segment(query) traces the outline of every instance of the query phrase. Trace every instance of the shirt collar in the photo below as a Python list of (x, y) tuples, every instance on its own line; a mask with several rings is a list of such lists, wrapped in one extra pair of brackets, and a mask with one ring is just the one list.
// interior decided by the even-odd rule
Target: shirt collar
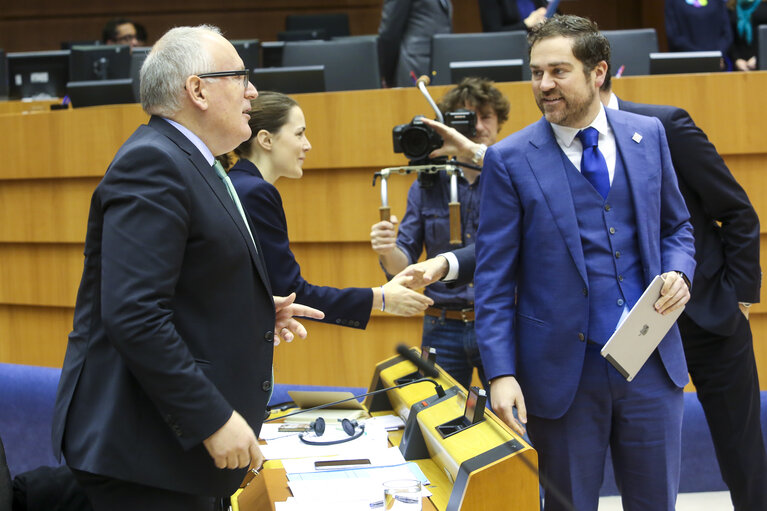
[(175, 121), (163, 117), (163, 119), (180, 131), (200, 152), (209, 164), (213, 166), (215, 158), (211, 151), (199, 137), (189, 129)]
[[(569, 148), (572, 144), (579, 131), (584, 128), (574, 128), (550, 123), (555, 136), (559, 144)], [(600, 110), (596, 117), (588, 126), (593, 127), (601, 134), (606, 136), (609, 132), (609, 129), (607, 120), (603, 105), (600, 102)]]

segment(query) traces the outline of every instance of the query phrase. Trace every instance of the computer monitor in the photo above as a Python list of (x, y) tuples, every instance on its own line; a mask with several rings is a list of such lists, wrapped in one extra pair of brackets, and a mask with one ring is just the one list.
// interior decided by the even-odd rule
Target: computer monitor
[(321, 28), (315, 28), (317, 29), (297, 30), (292, 30), (280, 31), (277, 36), (278, 40), (286, 42), (291, 41), (320, 40), (324, 40), (328, 39), (327, 32)]
[(278, 91), (287, 94), (325, 92), (325, 66), (321, 65), (298, 66), (275, 68), (259, 68), (251, 71), (250, 80), (258, 90)]
[(67, 85), (67, 93), (74, 108), (103, 105), (136, 103), (137, 99), (134, 93), (133, 82), (129, 77), (124, 79), (106, 80), (81, 81), (69, 82)]
[(66, 85), (69, 80), (69, 50), (58, 50), (54, 51), (26, 52), (16, 52), (7, 54), (9, 84), (9, 98), (13, 99), (32, 98), (47, 98), (64, 97), (66, 90)]
[(8, 83), (7, 62), (6, 55), (4, 50), (0, 49), (0, 99), (7, 99), (8, 95)]
[(722, 55), (720, 51), (698, 51), (694, 52), (680, 52), (658, 53), (650, 53), (650, 74), (667, 74), (700, 73), (717, 72), (721, 70), (720, 66)]
[(131, 53), (129, 45), (100, 45), (98, 46), (73, 46), (71, 50), (70, 63), (70, 81), (110, 80), (130, 77), (131, 59)]
[(503, 82), (522, 81), (522, 71), (523, 63), (522, 59), (505, 59), (501, 60), (468, 61), (458, 62), (450, 62), (450, 71), (452, 84), (456, 84), (466, 77), (476, 77), (488, 79), (497, 82)]
[(258, 39), (249, 39), (247, 40), (234, 40), (230, 41), (235, 48), (247, 69), (255, 69), (260, 67), (260, 44)]

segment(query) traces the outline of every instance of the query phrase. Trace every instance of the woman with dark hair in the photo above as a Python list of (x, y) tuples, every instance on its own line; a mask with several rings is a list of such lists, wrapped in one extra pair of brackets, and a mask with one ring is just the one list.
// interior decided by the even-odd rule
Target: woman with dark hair
[(274, 294), (296, 292), (296, 301), (325, 311), (323, 322), (364, 329), (374, 309), (400, 315), (415, 315), (433, 303), (431, 299), (402, 285), (403, 279), (395, 279), (379, 287), (342, 289), (310, 284), (301, 275), (299, 265), (289, 247), (287, 225), (281, 197), (274, 184), (280, 177), (297, 179), (302, 176), (304, 159), (312, 147), (306, 136), (306, 126), (303, 111), (291, 97), (275, 92), (260, 92), (258, 98), (251, 101), (250, 124), (252, 137), (234, 150), (239, 159), (229, 171), (229, 176), (236, 189), (243, 206), (255, 224)]

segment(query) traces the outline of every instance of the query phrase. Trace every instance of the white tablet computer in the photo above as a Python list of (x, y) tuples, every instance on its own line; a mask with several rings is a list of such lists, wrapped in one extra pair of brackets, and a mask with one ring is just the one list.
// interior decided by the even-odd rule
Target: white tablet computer
[(660, 291), (664, 283), (660, 276), (656, 276), (626, 317), (619, 325), (600, 352), (629, 382), (633, 379), (676, 321), (685, 307), (681, 307), (666, 315), (662, 315), (654, 310), (654, 304), (660, 297)]

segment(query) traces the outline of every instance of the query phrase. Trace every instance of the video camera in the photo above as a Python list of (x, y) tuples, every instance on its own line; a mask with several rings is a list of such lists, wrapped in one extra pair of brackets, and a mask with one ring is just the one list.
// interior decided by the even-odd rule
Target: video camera
[[(435, 130), (421, 121), (423, 116), (414, 116), (412, 122), (395, 126), (392, 131), (394, 152), (404, 154), (410, 161), (411, 166), (445, 161), (445, 158), (436, 160), (428, 158), (430, 153), (444, 144), (443, 139)], [(465, 109), (445, 113), (444, 120), (446, 125), (454, 128), (463, 135), (469, 138), (476, 136), (476, 112)]]

